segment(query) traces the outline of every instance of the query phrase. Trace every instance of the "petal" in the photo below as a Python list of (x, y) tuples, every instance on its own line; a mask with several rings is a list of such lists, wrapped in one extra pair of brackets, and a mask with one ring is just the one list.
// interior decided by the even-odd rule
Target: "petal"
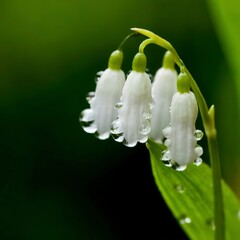
[(152, 87), (152, 95), (154, 103), (152, 110), (151, 131), (149, 135), (149, 137), (153, 139), (158, 142), (162, 143), (163, 137), (162, 130), (169, 125), (170, 119), (170, 113), (169, 111), (173, 94), (177, 91), (176, 84), (177, 78), (177, 74), (175, 70), (163, 68), (160, 68), (157, 72), (154, 78), (154, 81)]
[(128, 76), (122, 92), (122, 100), (123, 106), (119, 110), (119, 119), (121, 126), (123, 130), (123, 134), (125, 141), (125, 145), (130, 146), (135, 146), (138, 141), (144, 142), (147, 140), (146, 137), (150, 130), (150, 123), (149, 119), (150, 113), (151, 91), (151, 82), (148, 75), (146, 73), (142, 73), (134, 71), (132, 71)]
[(105, 139), (109, 137), (112, 122), (117, 118), (117, 110), (113, 107), (119, 102), (123, 86), (125, 82), (125, 76), (122, 70), (114, 70), (107, 68), (103, 73), (99, 79), (97, 85), (94, 99), (91, 103), (91, 107), (93, 111), (94, 115), (94, 120), (97, 127), (98, 137), (101, 139)]
[(171, 153), (172, 158), (178, 165), (184, 166), (194, 161), (196, 157), (195, 147), (196, 145), (196, 138), (194, 137), (195, 129), (195, 123), (197, 116), (197, 105), (195, 97), (192, 92), (187, 93), (183, 93), (176, 92), (173, 97), (171, 107), (171, 132), (170, 137), (171, 143), (169, 149)]

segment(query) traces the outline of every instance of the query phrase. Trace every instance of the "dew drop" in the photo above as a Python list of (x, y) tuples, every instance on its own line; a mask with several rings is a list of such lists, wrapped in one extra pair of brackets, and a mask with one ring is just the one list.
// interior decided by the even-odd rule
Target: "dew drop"
[(178, 184), (177, 184), (173, 186), (175, 187), (174, 188), (177, 192), (182, 193), (184, 192), (184, 187), (182, 185)]
[(172, 167), (172, 165), (171, 160), (162, 160), (163, 164), (167, 167)]
[(86, 109), (81, 112), (79, 120), (84, 130), (88, 133), (95, 133), (97, 129), (97, 128), (94, 122), (94, 118), (93, 111), (90, 109)]
[(206, 221), (206, 224), (214, 231), (216, 227), (213, 219), (210, 219)]
[(151, 130), (151, 126), (150, 121), (146, 121), (140, 125), (139, 128), (139, 133), (143, 134), (144, 135), (150, 134), (149, 133)]
[(193, 163), (197, 166), (200, 166), (202, 164), (202, 160), (199, 156), (199, 158), (195, 159)]
[(112, 133), (111, 134), (112, 136), (115, 141), (119, 142), (123, 142), (124, 138), (123, 133), (114, 133), (116, 134)]
[(112, 124), (111, 129), (111, 134), (118, 134), (123, 133), (123, 132), (120, 126), (119, 120), (115, 120)]
[(170, 151), (165, 150), (163, 151), (162, 151), (161, 155), (161, 159), (162, 161), (169, 160), (170, 160), (171, 156), (170, 155)]
[(170, 139), (166, 139), (164, 142), (164, 145), (167, 147), (169, 147), (171, 143), (171, 140)]
[(166, 150), (164, 150), (163, 152), (162, 150), (161, 157), (160, 158), (164, 165), (168, 167), (172, 167), (171, 159), (170, 152)]
[(95, 78), (95, 83), (97, 83), (104, 71), (100, 71), (96, 73)]
[(123, 143), (124, 145), (128, 147), (132, 147), (136, 146), (137, 142), (127, 142), (126, 138), (125, 140), (124, 138)]
[(86, 97), (87, 102), (90, 103), (91, 101), (95, 96), (95, 92), (89, 92)]
[(120, 109), (123, 105), (123, 103), (122, 102), (118, 102), (114, 107), (116, 109)]
[(82, 111), (79, 118), (80, 122), (87, 122), (92, 121), (94, 120), (94, 116), (93, 111), (92, 109), (86, 109)]
[(191, 223), (191, 219), (185, 215), (182, 215), (179, 219), (179, 223), (182, 224), (190, 224)]
[(97, 128), (95, 124), (93, 123), (95, 122), (89, 122), (87, 123), (85, 122), (86, 125), (82, 125), (82, 127), (84, 130), (85, 131), (88, 133), (95, 133), (97, 130)]
[(200, 130), (196, 130), (194, 134), (194, 136), (197, 141), (201, 140), (203, 136), (203, 132)]
[(171, 127), (169, 126), (165, 128), (164, 128), (162, 132), (165, 137), (168, 138), (170, 137), (171, 131)]
[(147, 112), (144, 112), (143, 114), (143, 118), (146, 120), (150, 120), (152, 117), (151, 113)]
[(197, 157), (201, 156), (203, 153), (203, 148), (199, 146), (198, 145), (195, 149), (195, 153), (197, 154)]
[(109, 138), (110, 133), (108, 132), (101, 134), (99, 134), (96, 130), (95, 135), (96, 137), (101, 140), (107, 140), (105, 139)]
[(139, 139), (140, 144), (141, 143), (145, 143), (148, 139), (148, 136), (143, 136), (143, 137)]
[(184, 171), (187, 167), (187, 165), (179, 165), (179, 164), (175, 162), (172, 164), (172, 168), (177, 171)]

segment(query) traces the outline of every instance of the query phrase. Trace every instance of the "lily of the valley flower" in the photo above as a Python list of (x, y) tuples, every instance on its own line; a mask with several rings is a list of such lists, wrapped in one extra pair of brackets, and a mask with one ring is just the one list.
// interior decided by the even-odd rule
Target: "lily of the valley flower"
[(139, 53), (134, 57), (133, 64), (133, 70), (128, 76), (122, 92), (121, 102), (118, 109), (118, 119), (113, 122), (112, 129), (111, 133), (116, 141), (123, 142), (126, 146), (133, 147), (139, 142), (143, 143), (147, 141), (148, 137), (151, 127), (150, 121), (151, 117), (150, 105), (152, 100), (151, 95), (151, 82), (149, 76), (145, 73), (146, 65), (146, 57), (143, 53)]
[(169, 125), (170, 119), (170, 114), (169, 110), (171, 102), (173, 95), (177, 90), (177, 73), (174, 67), (174, 62), (171, 52), (167, 51), (164, 56), (163, 62), (163, 66), (157, 71), (153, 81), (152, 90), (153, 103), (152, 112), (151, 127), (151, 131), (148, 137), (157, 142), (162, 143), (164, 137), (162, 133), (162, 130)]
[(189, 80), (186, 74), (180, 74), (178, 78), (178, 82), (177, 86), (178, 90), (174, 95), (171, 103), (170, 114), (171, 118), (170, 122), (170, 126), (163, 130), (163, 135), (168, 139), (163, 143), (167, 146), (167, 150), (163, 152), (162, 160), (167, 166), (171, 166), (177, 170), (180, 171), (184, 170), (187, 166), (189, 164), (193, 162), (197, 165), (200, 165), (202, 161), (200, 157), (202, 155), (203, 151), (201, 147), (197, 145), (197, 141), (201, 139), (202, 135), (201, 131), (195, 129), (195, 123), (198, 113), (198, 109), (196, 99), (194, 93), (190, 91)]
[(84, 130), (89, 133), (95, 133), (99, 139), (106, 139), (109, 137), (112, 123), (117, 117), (117, 111), (115, 105), (119, 102), (123, 86), (125, 82), (125, 75), (120, 68), (122, 63), (123, 55), (121, 51), (117, 50), (112, 53), (110, 57), (109, 62), (108, 68), (104, 71), (97, 82), (96, 91), (89, 93), (87, 99), (90, 105), (90, 109), (86, 109), (81, 113), (80, 120), (82, 124)]

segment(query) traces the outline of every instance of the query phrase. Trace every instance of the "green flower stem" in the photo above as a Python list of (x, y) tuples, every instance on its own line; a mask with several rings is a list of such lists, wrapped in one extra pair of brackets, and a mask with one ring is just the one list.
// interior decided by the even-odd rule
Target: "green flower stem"
[(118, 48), (118, 50), (122, 51), (124, 45), (129, 39), (138, 35), (140, 34), (136, 32), (134, 32), (128, 35), (128, 36), (123, 39), (123, 40), (120, 44)]
[(225, 228), (224, 211), (222, 191), (221, 180), (221, 173), (220, 168), (219, 153), (217, 139), (217, 132), (215, 126), (215, 120), (214, 115), (215, 111), (213, 106), (209, 109), (203, 96), (197, 84), (179, 56), (177, 52), (169, 42), (150, 31), (144, 29), (136, 28), (130, 29), (139, 33), (149, 38), (149, 39), (143, 41), (139, 48), (139, 52), (143, 53), (144, 49), (148, 44), (153, 43), (162, 47), (170, 51), (174, 58), (175, 63), (179, 66), (181, 72), (186, 73), (190, 79), (190, 84), (192, 89), (195, 94), (199, 107), (205, 131), (207, 138), (210, 158), (213, 174), (214, 200), (214, 209), (215, 231), (215, 240), (225, 240)]
[(225, 240), (225, 230), (224, 213), (224, 209), (222, 192), (221, 177), (220, 164), (219, 157), (219, 153), (217, 139), (217, 133), (215, 127), (214, 114), (215, 116), (215, 110), (214, 106), (212, 106), (209, 111), (210, 121), (211, 126), (212, 124), (211, 131), (207, 136), (208, 142), (209, 154), (210, 156), (213, 174), (214, 197), (214, 207), (215, 205), (214, 212), (215, 224), (216, 228), (215, 235), (215, 239)]
[(144, 53), (144, 49), (148, 44), (155, 43), (154, 39), (149, 38), (145, 40), (140, 44), (139, 48), (139, 52), (141, 53)]

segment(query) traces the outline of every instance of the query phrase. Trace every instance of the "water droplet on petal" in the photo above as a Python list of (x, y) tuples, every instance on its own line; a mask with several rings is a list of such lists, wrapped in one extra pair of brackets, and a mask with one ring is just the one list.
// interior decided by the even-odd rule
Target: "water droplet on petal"
[(85, 132), (86, 131), (88, 133), (95, 133), (97, 129), (96, 125), (93, 123), (88, 126), (82, 126)]
[(195, 151), (197, 155), (197, 157), (201, 156), (203, 153), (203, 148), (199, 146), (198, 145), (195, 149)]
[(170, 160), (170, 158), (171, 160), (170, 151), (165, 150), (163, 151), (162, 151), (161, 155), (161, 159), (162, 161), (166, 160)]
[(163, 152), (162, 150), (161, 157), (160, 158), (164, 165), (168, 167), (172, 167), (171, 158), (171, 156), (170, 151), (164, 150)]
[(177, 192), (182, 193), (184, 192), (184, 187), (182, 185), (178, 184), (177, 183), (174, 187), (174, 188)]
[(112, 124), (111, 129), (111, 134), (115, 141), (120, 142), (122, 142), (124, 139), (123, 132), (120, 126), (120, 124), (119, 120), (115, 120)]
[(197, 166), (200, 166), (202, 164), (202, 160), (199, 156), (199, 158), (195, 159), (193, 163)]
[(92, 121), (94, 120), (94, 116), (93, 111), (92, 109), (86, 109), (82, 111), (79, 118), (80, 122), (87, 122)]
[(194, 134), (194, 136), (197, 141), (201, 140), (203, 136), (203, 132), (200, 130), (196, 130)]
[(95, 78), (95, 83), (97, 83), (104, 71), (100, 71), (96, 73)]
[(187, 165), (180, 165), (176, 162), (175, 161), (172, 165), (172, 168), (177, 171), (184, 171), (187, 167)]
[(85, 109), (85, 110), (81, 112), (80, 117), (79, 119), (82, 126), (84, 130), (88, 133), (95, 133), (97, 129), (97, 128), (94, 122), (94, 115), (92, 110), (90, 109)]
[(122, 102), (118, 102), (115, 106), (114, 108), (116, 109), (120, 109), (123, 105), (123, 103)]
[(124, 138), (123, 133), (115, 133), (117, 134), (111, 133), (112, 136), (115, 141), (119, 142), (123, 142)]
[(151, 113), (147, 112), (144, 112), (143, 114), (143, 118), (146, 120), (150, 120), (152, 117)]
[(206, 224), (214, 231), (216, 227), (213, 219), (210, 219), (206, 221)]
[(139, 133), (143, 134), (144, 135), (150, 134), (149, 133), (151, 130), (151, 126), (150, 121), (146, 121), (140, 125), (139, 128)]
[(95, 136), (99, 139), (101, 140), (105, 140), (105, 139), (109, 138), (110, 133), (108, 132), (101, 134), (100, 134), (97, 132), (95, 132)]
[(185, 215), (182, 215), (179, 219), (179, 223), (182, 224), (190, 224), (191, 223), (191, 219)]
[(164, 145), (167, 147), (169, 147), (171, 143), (171, 140), (170, 139), (166, 139), (164, 142)]
[(87, 102), (90, 103), (91, 101), (95, 96), (95, 92), (89, 92), (86, 97)]
[(111, 134), (118, 134), (123, 133), (123, 130), (121, 129), (119, 120), (115, 120), (112, 124), (111, 129)]
[(148, 140), (148, 136), (146, 136), (144, 135), (143, 137), (139, 139), (139, 141), (140, 143), (144, 143)]
[(132, 147), (136, 146), (137, 142), (131, 142), (131, 143), (126, 141), (126, 139), (124, 139), (123, 142), (124, 145), (128, 147)]
[(171, 131), (171, 127), (169, 126), (165, 128), (164, 128), (162, 132), (165, 137), (168, 138), (170, 137)]

